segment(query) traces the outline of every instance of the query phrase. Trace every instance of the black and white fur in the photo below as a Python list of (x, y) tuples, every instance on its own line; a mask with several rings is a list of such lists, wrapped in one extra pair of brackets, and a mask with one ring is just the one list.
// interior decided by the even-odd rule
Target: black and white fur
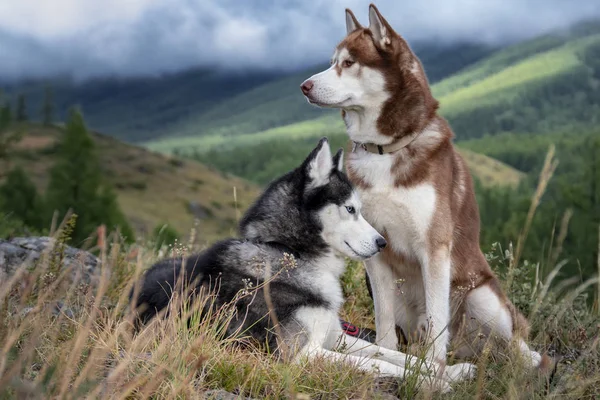
[[(360, 200), (342, 169), (342, 149), (333, 158), (327, 141), (324, 137), (299, 167), (271, 183), (241, 220), (240, 229), (243, 239), (229, 239), (221, 241), (202, 253), (189, 257), (181, 269), (181, 259), (168, 259), (155, 264), (143, 277), (135, 305), (142, 306), (139, 320), (146, 322), (167, 306), (181, 271), (185, 272), (185, 281), (192, 284), (192, 292), (199, 292), (201, 288), (216, 291), (216, 307), (229, 303), (242, 291), (250, 286), (258, 289), (251, 295), (235, 300), (237, 313), (227, 330), (228, 335), (242, 331), (260, 342), (266, 342), (270, 349), (279, 349), (284, 342), (286, 348), (291, 350), (290, 359), (297, 360), (303, 356), (324, 356), (336, 361), (352, 362), (362, 369), (390, 376), (404, 377), (406, 368), (411, 367), (423, 374), (437, 370), (437, 366), (396, 351), (386, 349), (344, 334), (341, 327), (338, 314), (344, 300), (339, 279), (345, 268), (343, 256), (363, 260), (374, 255), (387, 244), (382, 236), (362, 217)], [(449, 390), (448, 382), (462, 379), (472, 374), (475, 368), (469, 364), (460, 364), (446, 368), (440, 389)], [(272, 334), (275, 328), (262, 287), (268, 264), (270, 273), (269, 288), (272, 308), (279, 322), (279, 342)], [(347, 354), (332, 351), (340, 345)]]

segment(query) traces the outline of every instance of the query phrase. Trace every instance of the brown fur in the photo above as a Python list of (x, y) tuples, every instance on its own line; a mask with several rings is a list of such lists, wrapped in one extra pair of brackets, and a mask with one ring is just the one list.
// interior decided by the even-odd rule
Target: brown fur
[[(511, 314), (514, 332), (521, 337), (528, 336), (528, 325), (526, 320), (503, 293), (499, 282), (487, 262), (480, 248), (480, 219), (471, 176), (465, 161), (455, 149), (452, 142), (454, 135), (446, 120), (437, 115), (438, 103), (433, 97), (422, 64), (404, 40), (382, 19), (391, 37), (391, 43), (383, 46), (377, 43), (370, 29), (360, 27), (352, 32), (338, 45), (338, 49), (346, 48), (352, 58), (362, 67), (374, 68), (383, 74), (390, 97), (386, 102), (377, 121), (377, 127), (382, 134), (397, 139), (415, 132), (422, 132), (428, 127), (435, 126), (439, 134), (436, 140), (417, 139), (394, 155), (395, 159), (392, 170), (396, 187), (410, 187), (427, 181), (434, 186), (438, 200), (428, 236), (429, 250), (450, 248), (452, 268), (451, 281), (451, 294), (466, 288), (471, 290), (482, 285), (488, 285), (499, 297)], [(389, 245), (383, 252), (384, 260), (391, 265), (402, 265), (419, 268), (418, 263), (406, 254), (398, 254)], [(368, 189), (373, 185), (366, 181), (348, 164), (348, 176), (358, 188)], [(456, 330), (460, 327), (461, 309), (458, 305), (458, 314), (451, 323), (451, 330)], [(385, 237), (390, 242), (395, 238)]]
[[(412, 52), (408, 44), (396, 34), (398, 40), (391, 41), (392, 51), (383, 52), (375, 45), (372, 32), (367, 28), (360, 28), (349, 34), (339, 45), (337, 49), (346, 48), (353, 59), (360, 60), (360, 65), (380, 70), (386, 77), (387, 86), (386, 90), (391, 94), (390, 100), (385, 104), (381, 116), (377, 122), (379, 130), (384, 134), (397, 139), (406, 135), (423, 130), (430, 119), (434, 117), (439, 104), (432, 95), (420, 61)], [(422, 74), (422, 79), (406, 70), (415, 64)]]

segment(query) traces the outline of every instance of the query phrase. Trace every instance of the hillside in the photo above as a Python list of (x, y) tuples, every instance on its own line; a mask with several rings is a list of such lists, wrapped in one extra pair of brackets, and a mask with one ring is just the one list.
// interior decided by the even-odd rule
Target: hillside
[[(38, 120), (46, 84), (52, 87), (56, 107), (60, 112), (59, 119), (63, 119), (68, 106), (79, 104), (90, 127), (129, 142), (140, 142), (163, 137), (194, 135), (250, 133), (321, 116), (323, 111), (306, 105), (299, 91), (299, 84), (314, 72), (321, 70), (322, 66), (307, 68), (303, 67), (297, 72), (281, 72), (269, 70), (262, 71), (222, 71), (211, 69), (196, 69), (157, 76), (130, 78), (106, 77), (84, 82), (75, 82), (67, 78), (52, 79), (47, 82), (25, 82), (0, 85), (10, 95), (25, 94), (30, 119)], [(416, 44), (415, 48), (429, 69), (432, 80), (439, 80), (486, 56), (494, 50), (490, 47), (465, 43), (444, 46), (433, 43)]]
[(271, 80), (280, 78), (281, 74), (254, 72), (225, 73), (216, 70), (192, 69), (192, 70), (152, 77), (125, 78), (111, 77), (98, 78), (83, 82), (76, 82), (68, 78), (51, 79), (47, 82), (34, 81), (0, 85), (8, 95), (24, 94), (26, 98), (28, 114), (31, 120), (39, 119), (46, 84), (52, 88), (54, 100), (58, 114), (57, 119), (63, 120), (69, 107), (76, 104), (82, 109), (89, 126), (97, 131), (108, 132), (113, 136), (128, 142), (137, 142), (159, 137), (187, 118), (208, 109), (235, 94), (248, 90)]
[[(338, 113), (309, 106), (300, 92), (299, 85), (310, 76), (325, 69), (327, 65), (323, 64), (268, 82), (219, 102), (207, 110), (181, 120), (179, 124), (163, 134), (162, 137), (199, 136), (226, 137), (252, 133), (307, 120)], [(429, 73), (430, 81), (435, 82), (467, 66), (492, 52), (493, 48), (471, 44), (460, 44), (444, 47), (431, 44), (416, 44), (415, 49)]]
[[(104, 176), (115, 185), (118, 196), (118, 201), (126, 216), (138, 233), (143, 234), (148, 233), (158, 224), (167, 223), (176, 229), (181, 235), (187, 235), (194, 224), (195, 215), (199, 219), (198, 236), (201, 241), (210, 241), (235, 232), (238, 210), (242, 213), (258, 193), (257, 187), (240, 179), (228, 176), (206, 166), (190, 160), (184, 161), (160, 154), (150, 152), (142, 148), (126, 144), (105, 135), (93, 133), (102, 167)], [(46, 128), (35, 125), (25, 125), (24, 135), (14, 148), (11, 163), (23, 165), (40, 190), (44, 190), (49, 179), (48, 174), (56, 147), (56, 142), (61, 134), (60, 128)], [(233, 188), (236, 187), (237, 203), (234, 202)]]
[[(316, 142), (316, 138), (308, 136), (303, 138), (301, 134), (292, 133), (288, 135), (269, 136), (269, 139), (254, 144), (249, 139), (256, 135), (244, 135), (240, 137), (242, 145), (220, 148), (204, 153), (199, 153), (192, 156), (203, 162), (246, 179), (262, 184), (266, 183), (284, 171), (289, 169), (298, 164), (314, 146)], [(465, 159), (474, 177), (480, 181), (485, 187), (500, 186), (516, 186), (525, 175), (516, 169), (485, 155), (476, 153), (470, 150), (459, 148), (459, 152)], [(333, 147), (350, 149), (348, 140), (344, 134), (328, 135)]]
[[(504, 132), (533, 133), (550, 132), (575, 126), (589, 126), (595, 124), (600, 113), (600, 22), (590, 22), (577, 25), (569, 31), (540, 37), (499, 50), (432, 85), (433, 92), (441, 104), (441, 112), (450, 122), (460, 140)], [(343, 131), (343, 124), (337, 113), (329, 113), (324, 116), (264, 130), (258, 130), (250, 137), (223, 137), (220, 133), (231, 133), (225, 128), (216, 134), (164, 138), (146, 143), (151, 149), (167, 152), (177, 148), (197, 147), (198, 151), (205, 151), (215, 146), (229, 147), (266, 140), (283, 135), (291, 138), (319, 136)], [(260, 109), (261, 103), (256, 101), (253, 118), (260, 119), (265, 112)], [(294, 101), (303, 102), (307, 110), (312, 109), (298, 93)], [(289, 105), (282, 98), (281, 107)], [(221, 106), (227, 108), (227, 101)]]
[(600, 108), (600, 33), (582, 38), (578, 38), (560, 46), (540, 53), (536, 53), (514, 64), (508, 65), (502, 69), (488, 74), (483, 73), (486, 67), (484, 63), (455, 76), (447, 79), (434, 86), (434, 93), (440, 101), (442, 114), (447, 117), (462, 139), (479, 137), (500, 132), (521, 132), (544, 133), (571, 126), (575, 123), (588, 126), (596, 123)]

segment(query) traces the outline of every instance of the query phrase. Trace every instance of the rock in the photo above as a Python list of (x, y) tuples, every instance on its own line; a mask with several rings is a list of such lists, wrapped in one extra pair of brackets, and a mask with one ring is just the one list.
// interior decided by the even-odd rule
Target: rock
[(191, 214), (196, 218), (199, 219), (203, 219), (207, 217), (211, 214), (210, 210), (205, 207), (197, 202), (195, 201), (190, 201), (188, 204), (188, 209)]
[(154, 171), (153, 170), (150, 166), (144, 165), (140, 165), (137, 167), (137, 171), (144, 174), (153, 174)]
[[(11, 277), (17, 269), (24, 264), (29, 268), (34, 267), (40, 259), (45, 251), (52, 252), (57, 250), (54, 248), (55, 240), (49, 237), (18, 237), (8, 240), (0, 239), (0, 283), (5, 281)], [(98, 275), (97, 272), (100, 266), (100, 260), (89, 252), (83, 251), (66, 245), (63, 250), (63, 256), (61, 262), (61, 267), (65, 268), (72, 267), (72, 278), (74, 278), (81, 273), (81, 282), (89, 285), (93, 284)]]

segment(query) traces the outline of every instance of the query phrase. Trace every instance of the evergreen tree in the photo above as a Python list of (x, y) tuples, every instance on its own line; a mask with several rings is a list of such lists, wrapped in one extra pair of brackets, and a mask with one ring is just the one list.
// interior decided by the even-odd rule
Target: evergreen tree
[(47, 86), (45, 90), (44, 101), (42, 109), (43, 119), (43, 124), (46, 126), (51, 126), (54, 121), (54, 113), (55, 109), (53, 92), (51, 87)]
[(10, 101), (4, 101), (4, 94), (0, 88), (0, 133), (4, 132), (8, 127), (12, 121), (12, 117), (10, 105)]
[(103, 183), (98, 194), (98, 207), (95, 209), (101, 212), (96, 214), (97, 221), (100, 221), (106, 224), (110, 229), (119, 227), (121, 236), (122, 234), (129, 242), (133, 241), (135, 237), (132, 229), (128, 223), (118, 204), (116, 193), (110, 185)]
[(18, 132), (10, 132), (9, 130), (12, 120), (12, 115), (10, 105), (8, 101), (2, 106), (0, 106), (0, 159), (4, 159), (8, 156), (11, 143), (16, 142), (19, 138)]
[(20, 122), (27, 121), (27, 117), (26, 102), (24, 94), (20, 94), (17, 99), (16, 120)]
[(24, 226), (35, 229), (43, 229), (45, 222), (43, 218), (44, 213), (42, 200), (38, 194), (35, 186), (22, 168), (18, 167), (11, 170), (7, 176), (5, 181), (0, 188), (0, 209), (9, 216), (23, 223)]
[(50, 180), (47, 192), (47, 203), (51, 211), (58, 211), (62, 217), (70, 209), (78, 215), (76, 225), (71, 238), (76, 241), (83, 241), (102, 223), (110, 230), (120, 226), (122, 232), (129, 240), (133, 239), (133, 234), (118, 206), (114, 192), (103, 182), (93, 140), (88, 133), (82, 114), (76, 109), (71, 109), (64, 136), (59, 147), (57, 161), (50, 174)]
[(4, 131), (8, 128), (12, 121), (12, 115), (11, 110), (10, 103), (7, 102), (7, 103), (0, 107), (0, 132)]

